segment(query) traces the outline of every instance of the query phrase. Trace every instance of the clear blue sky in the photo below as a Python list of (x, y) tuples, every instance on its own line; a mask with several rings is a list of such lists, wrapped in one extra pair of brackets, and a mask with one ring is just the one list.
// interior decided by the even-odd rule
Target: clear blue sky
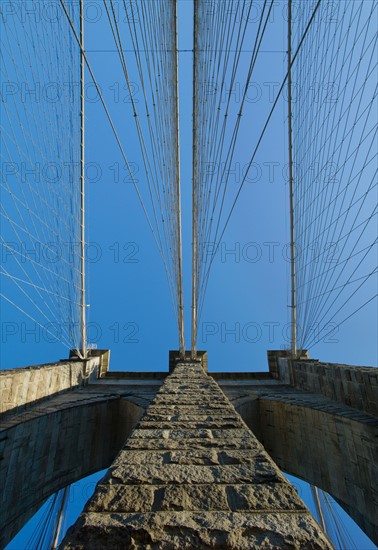
[[(100, 103), (91, 99), (94, 87), (88, 86), (86, 109), (87, 216), (88, 263), (88, 337), (98, 348), (111, 349), (111, 370), (168, 370), (168, 350), (177, 348), (176, 326), (162, 263)], [(256, 164), (243, 191), (214, 263), (198, 336), (198, 348), (208, 350), (210, 371), (267, 371), (266, 350), (288, 348), (290, 333), (288, 241), (288, 210), (286, 101), (280, 101), (256, 159)], [(102, 3), (90, 1), (86, 19), (86, 50), (137, 179), (143, 190), (143, 170), (130, 102)], [(186, 344), (190, 345), (191, 238), (192, 70), (192, 0), (179, 0), (179, 48), (181, 146)], [(236, 156), (235, 172), (230, 179), (231, 188), (236, 190), (262, 122), (271, 106), (274, 92), (284, 73), (286, 45), (285, 3), (277, 0), (254, 80), (254, 97), (248, 106), (251, 122), (241, 128), (241, 147)], [(67, 356), (67, 350), (59, 343), (47, 342), (46, 334), (8, 304), (1, 301), (2, 340), (1, 369), (53, 361)], [(367, 365), (377, 363), (377, 316), (371, 304), (311, 350), (311, 355), (325, 361)], [(235, 110), (240, 100), (241, 82), (237, 84), (233, 98)], [(141, 91), (137, 78), (130, 77), (135, 84), (135, 99), (141, 102)], [(374, 548), (359, 534), (361, 549)], [(82, 505), (79, 498), (71, 505), (74, 512)], [(242, 53), (242, 63), (248, 63), (250, 53)]]
[[(96, 95), (92, 85), (88, 83), (86, 113), (87, 207), (88, 332), (89, 340), (101, 348), (112, 348), (111, 369), (156, 369), (155, 365), (140, 360), (146, 347), (153, 349), (159, 370), (167, 369), (167, 350), (177, 347), (176, 327), (163, 267), (129, 177), (99, 101), (90, 101)], [(267, 370), (266, 349), (288, 347), (289, 337), (288, 187), (287, 182), (286, 104), (283, 100), (278, 106), (225, 235), (214, 263), (198, 336), (198, 347), (208, 350), (211, 370)], [(86, 46), (89, 57), (143, 193), (143, 171), (130, 103), (116, 53), (105, 50), (114, 49), (102, 2), (88, 4), (86, 31)], [(283, 2), (277, 2), (253, 83), (253, 93), (246, 114), (254, 122), (241, 128), (241, 139), (230, 184), (232, 192), (240, 182), (246, 162), (283, 74), (286, 45)], [(191, 224), (191, 84), (192, 54), (187, 51), (180, 53), (180, 90), (182, 182), (186, 343), (190, 346)], [(377, 362), (377, 318), (373, 302), (311, 350), (311, 355), (329, 361), (373, 365)], [(2, 331), (2, 368), (49, 361), (67, 354), (65, 347), (50, 342), (49, 335), (36, 329), (35, 324), (3, 301), (2, 316), (7, 322)], [(180, 50), (190, 50), (192, 46), (191, 17), (191, 1), (183, 0), (180, 4)], [(135, 84), (135, 100), (141, 101), (140, 85), (131, 70), (131, 79)], [(240, 101), (240, 81), (232, 98), (236, 109)], [(250, 54), (245, 52), (241, 58), (246, 64)]]

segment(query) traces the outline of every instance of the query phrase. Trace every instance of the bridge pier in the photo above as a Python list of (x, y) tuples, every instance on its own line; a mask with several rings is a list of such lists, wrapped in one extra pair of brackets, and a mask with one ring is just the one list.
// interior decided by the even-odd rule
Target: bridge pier
[(70, 529), (61, 545), (62, 549), (175, 548), (179, 549), (200, 548), (248, 549), (253, 548), (332, 549), (330, 543), (295, 491), (242, 420), (214, 380), (206, 374), (200, 363), (178, 363), (166, 380), (108, 472), (101, 482), (75, 525)]
[[(322, 363), (307, 359), (293, 361), (281, 351), (269, 353), (269, 372), (205, 373), (207, 358), (199, 353), (202, 362), (180, 368), (173, 353), (170, 357), (171, 379), (166, 372), (107, 372), (108, 352), (99, 352), (85, 362), (72, 359), (52, 364), (0, 372), (0, 382), (2, 410), (0, 417), (0, 484), (1, 488), (0, 547), (5, 546), (32, 515), (52, 493), (90, 474), (113, 465), (111, 472), (129, 461), (129, 473), (112, 481), (112, 473), (99, 485), (98, 494), (80, 520), (105, 517), (99, 506), (113, 505), (109, 495), (100, 503), (105, 490), (116, 491), (114, 503), (142, 501), (141, 508), (120, 513), (130, 518), (132, 528), (139, 532), (135, 523), (137, 516), (171, 520), (154, 525), (161, 533), (178, 528), (184, 517), (191, 518), (186, 536), (204, 540), (207, 513), (212, 517), (215, 540), (225, 540), (232, 521), (240, 532), (245, 526), (247, 541), (253, 513), (259, 520), (259, 533), (263, 533), (263, 512), (257, 512), (257, 506), (266, 503), (263, 488), (282, 489), (282, 502), (275, 491), (269, 503), (277, 512), (270, 511), (271, 520), (277, 517), (279, 540), (286, 540), (281, 518), (294, 518), (303, 512), (302, 504), (274, 465), (325, 490), (339, 502), (374, 542), (378, 544), (378, 369)], [(218, 533), (222, 517), (226, 529)], [(263, 476), (272, 471), (272, 482)], [(202, 483), (195, 477), (202, 469)], [(178, 478), (170, 478), (170, 472), (176, 472)], [(197, 510), (203, 497), (203, 510)]]

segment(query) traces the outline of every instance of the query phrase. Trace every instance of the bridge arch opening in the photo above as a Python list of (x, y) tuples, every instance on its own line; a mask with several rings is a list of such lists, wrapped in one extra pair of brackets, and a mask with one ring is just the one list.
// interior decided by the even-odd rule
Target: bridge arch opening
[(376, 509), (371, 496), (378, 493), (378, 464), (373, 458), (376, 448), (376, 433), (371, 416), (328, 400), (323, 400), (319, 394), (301, 394), (278, 392), (276, 395), (251, 394), (234, 403), (236, 409), (255, 434), (279, 468), (290, 475), (303, 480), (331, 495), (366, 534), (376, 543), (378, 536), (376, 521)]
[(104, 395), (93, 390), (89, 392), (71, 392), (40, 404), (37, 410), (22, 413), (9, 420), (9, 425), (1, 432), (6, 445), (1, 471), (8, 473), (1, 482), (3, 486), (1, 524), (1, 547), (5, 546), (37, 511), (48, 498), (59, 490), (110, 466), (129, 434), (144, 412), (143, 407), (117, 395)]

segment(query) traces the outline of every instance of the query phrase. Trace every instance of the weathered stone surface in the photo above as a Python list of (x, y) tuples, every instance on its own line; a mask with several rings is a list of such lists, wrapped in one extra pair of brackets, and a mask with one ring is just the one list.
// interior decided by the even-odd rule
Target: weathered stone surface
[(172, 374), (167, 377), (148, 410), (132, 433), (113, 465), (98, 486), (94, 495), (62, 544), (62, 548), (121, 549), (241, 549), (260, 548), (311, 549), (326, 550), (332, 547), (294, 490), (238, 415), (218, 386), (197, 364), (178, 364)]
[[(210, 448), (221, 449), (249, 449), (254, 450), (257, 446), (257, 442), (248, 435), (237, 437), (225, 441), (224, 438), (207, 438), (209, 439), (192, 437), (185, 439), (185, 448), (188, 449), (198, 450)], [(174, 450), (183, 448), (183, 444), (181, 439), (143, 438), (129, 439), (123, 449), (153, 450), (166, 449)]]
[[(281, 350), (276, 353), (276, 369), (269, 373), (233, 372), (212, 373), (206, 378), (194, 368), (179, 366), (169, 380), (166, 373), (109, 372), (98, 380), (90, 365), (77, 362), (67, 369), (68, 361), (3, 372), (0, 381), (3, 413), (0, 417), (0, 484), (3, 489), (0, 519), (0, 547), (4, 546), (51, 493), (99, 469), (108, 468), (124, 444), (113, 467), (123, 464), (209, 466), (254, 464), (264, 450), (254, 437), (245, 436), (244, 424), (238, 425), (240, 436), (229, 437), (228, 429), (235, 420), (235, 410), (220, 393), (216, 381), (280, 468), (328, 491), (357, 522), (374, 541), (378, 544), (378, 464), (377, 369), (326, 364), (315, 361), (290, 361)], [(160, 485), (140, 484), (132, 485), (104, 483), (104, 490), (114, 490), (133, 491), (127, 512), (161, 512), (164, 489), (172, 486), (174, 491), (185, 491), (191, 486), (185, 483)], [(255, 484), (192, 484), (193, 491), (204, 487), (204, 502), (212, 502), (211, 493), (226, 488), (229, 508), (243, 514), (258, 506), (254, 496), (265, 503), (265, 494), (258, 495), (259, 488), (274, 486), (272, 482)], [(148, 411), (141, 422), (161, 422), (160, 429), (177, 430), (189, 434), (185, 439), (137, 438), (125, 439), (148, 406)], [(218, 429), (218, 436), (212, 438), (196, 437), (196, 429), (206, 419), (212, 422), (210, 431)], [(153, 429), (158, 425), (139, 424), (140, 430)], [(279, 481), (280, 494), (286, 494), (286, 485)], [(159, 398), (151, 404), (160, 388)], [(284, 508), (292, 504), (284, 499)], [(275, 506), (282, 506), (275, 498)], [(98, 370), (104, 374), (101, 363)]]
[(214, 485), (210, 491), (208, 486), (187, 484), (183, 486), (172, 485), (167, 486), (163, 492), (161, 507), (161, 511), (199, 511), (230, 510), (227, 499), (226, 491), (224, 486)]
[(108, 480), (109, 483), (146, 484), (151, 484), (172, 483), (179, 484), (188, 483), (192, 484), (199, 483), (263, 483), (269, 481), (281, 481), (282, 477), (277, 468), (275, 468), (271, 461), (265, 460), (263, 461), (257, 461), (253, 464), (241, 465), (203, 466), (195, 465), (167, 464), (163, 467), (153, 464), (123, 465), (111, 470)]
[(337, 364), (322, 363), (317, 360), (291, 361), (287, 358), (277, 357), (277, 376), (294, 386), (310, 392), (321, 394), (331, 399), (373, 415), (378, 416), (378, 370), (375, 368)]
[(200, 465), (241, 464), (254, 464), (256, 460), (260, 457), (265, 459), (265, 455), (262, 454), (260, 446), (256, 446), (256, 449), (219, 451), (219, 449), (204, 449), (200, 450), (192, 449), (168, 450), (164, 449), (160, 450), (140, 450), (123, 449), (114, 462), (113, 466), (129, 464), (129, 465), (146, 464), (147, 461), (149, 465), (177, 464)]
[(94, 496), (88, 505), (87, 510), (93, 512), (105, 512), (110, 509), (119, 512), (148, 512), (154, 509), (155, 494), (159, 489), (153, 485), (99, 485)]
[(226, 493), (231, 510), (237, 511), (246, 510), (265, 511), (290, 510), (298, 510), (307, 511), (293, 486), (286, 483), (281, 483), (269, 482), (266, 484), (231, 485), (226, 487)]
[(173, 426), (175, 430), (186, 429), (233, 429), (244, 428), (243, 424), (239, 421), (206, 420), (192, 418), (192, 420), (179, 421), (175, 420), (159, 421), (150, 421), (144, 420), (139, 423), (139, 429), (143, 429), (147, 430), (153, 428), (164, 430), (171, 429)]
[(76, 360), (68, 361), (64, 361), (43, 365), (0, 371), (0, 414), (10, 412), (18, 412), (25, 411), (29, 407), (42, 402), (52, 395), (85, 385), (89, 382), (96, 378), (101, 368), (102, 357), (109, 352), (98, 352), (97, 356), (90, 359), (86, 362)]
[(113, 550), (134, 549), (159, 550), (227, 549), (248, 550), (252, 549), (319, 550), (330, 548), (330, 544), (315, 521), (310, 521), (309, 513), (279, 513), (191, 512), (170, 511), (144, 514), (106, 514), (86, 513), (79, 518), (76, 528), (76, 538), (68, 539), (63, 547), (69, 549)]
[(239, 429), (229, 428), (215, 428), (217, 429), (199, 428), (194, 427), (186, 429), (162, 429), (158, 423), (156, 429), (141, 429), (139, 428), (133, 431), (133, 437), (145, 440), (149, 438), (168, 439), (177, 439), (181, 441), (188, 439), (192, 439), (193, 437), (203, 439), (221, 439), (227, 434), (230, 439), (239, 438), (254, 440), (253, 436), (244, 427)]

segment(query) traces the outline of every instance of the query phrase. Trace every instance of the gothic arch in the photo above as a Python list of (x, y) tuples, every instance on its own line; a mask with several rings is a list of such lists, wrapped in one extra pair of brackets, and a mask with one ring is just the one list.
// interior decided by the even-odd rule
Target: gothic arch
[(50, 495), (62, 488), (98, 471), (109, 467), (125, 441), (130, 431), (143, 414), (143, 408), (119, 396), (90, 395), (90, 392), (81, 391), (68, 393), (41, 404), (36, 411), (22, 413), (10, 419), (7, 426), (2, 425), (1, 439), (5, 445), (3, 459), (1, 463), (3, 498), (0, 530), (2, 534), (1, 547), (8, 543)]
[(378, 542), (378, 466), (377, 462), (378, 450), (378, 422), (376, 418), (346, 406), (324, 399), (320, 395), (301, 392), (286, 392), (281, 390), (277, 395), (274, 391), (267, 395), (252, 394), (234, 401), (237, 410), (264, 446), (267, 452), (281, 469), (318, 487), (332, 495), (373, 541)]

